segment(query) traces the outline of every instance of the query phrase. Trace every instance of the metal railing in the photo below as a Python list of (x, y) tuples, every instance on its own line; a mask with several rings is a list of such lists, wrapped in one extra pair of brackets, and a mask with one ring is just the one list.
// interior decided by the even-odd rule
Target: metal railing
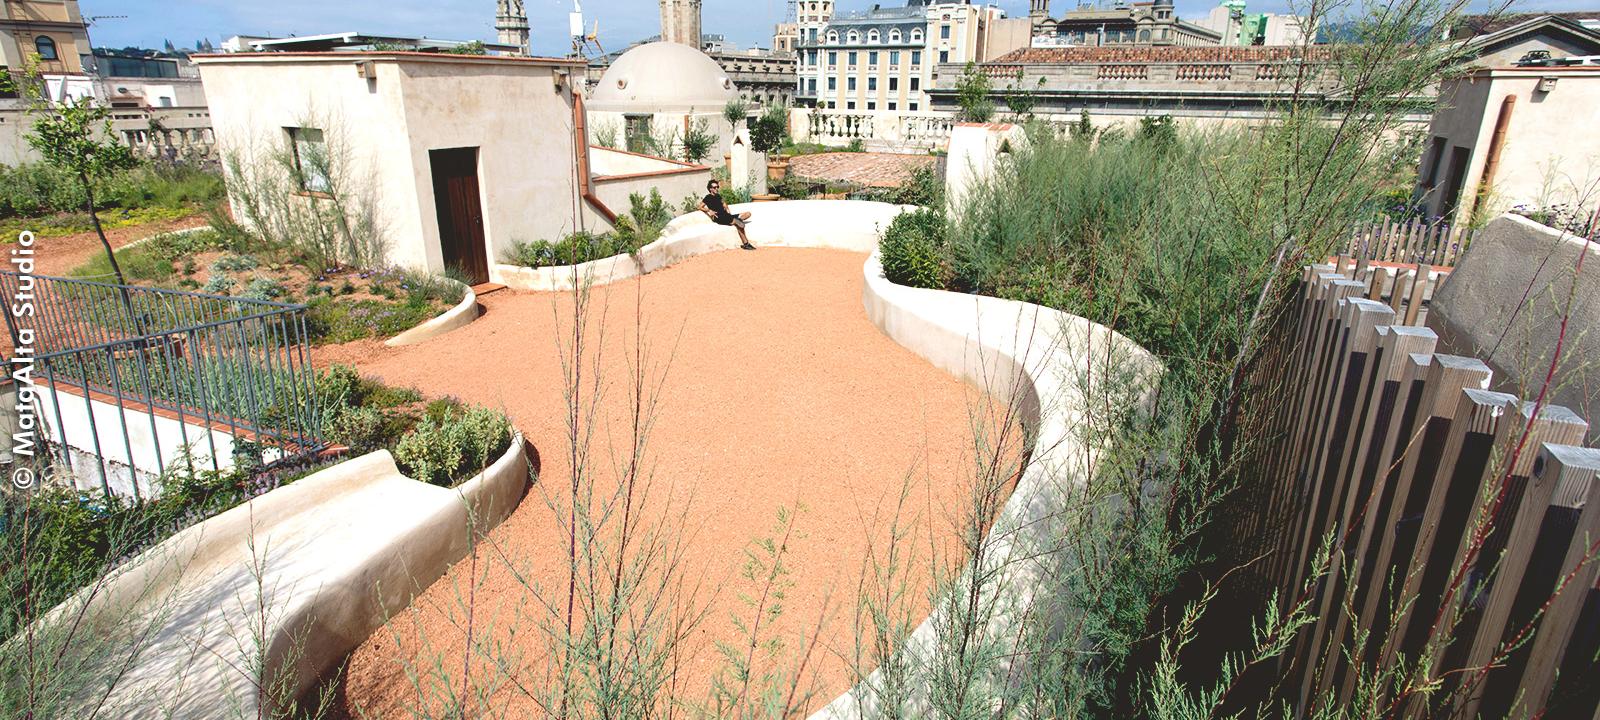
[(6, 314), (14, 368), (27, 365), (29, 381), (15, 391), (31, 390), (31, 406), (43, 435), (41, 445), (81, 483), (97, 482), (106, 494), (147, 495), (151, 478), (163, 476), (173, 464), (218, 471), (245, 463), (268, 467), (324, 450), (306, 327), (305, 306), (83, 280), (0, 272), (0, 290), (14, 307)]

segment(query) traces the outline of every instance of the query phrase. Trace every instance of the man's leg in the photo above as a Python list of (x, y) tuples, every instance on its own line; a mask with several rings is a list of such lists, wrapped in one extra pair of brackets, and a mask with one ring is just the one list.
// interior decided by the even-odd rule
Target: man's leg
[(745, 225), (742, 219), (736, 219), (733, 225), (736, 229), (741, 239), (741, 247), (748, 249), (753, 249), (754, 246), (750, 243), (746, 234)]

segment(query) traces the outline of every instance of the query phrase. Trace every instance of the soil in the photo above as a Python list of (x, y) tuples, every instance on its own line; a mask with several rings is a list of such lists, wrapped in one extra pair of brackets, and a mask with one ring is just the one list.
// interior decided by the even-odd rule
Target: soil
[[(618, 488), (617, 472), (629, 450), (633, 350), (643, 336), (647, 387), (660, 389), (647, 446), (648, 492), (639, 489), (638, 518), (683, 553), (677, 574), (685, 584), (674, 610), (702, 614), (676, 656), (676, 694), (692, 703), (704, 702), (722, 661), (716, 642), (749, 648), (732, 617), (754, 618), (741, 597), (759, 597), (762, 587), (740, 574), (755, 540), (773, 536), (780, 508), (797, 509), (783, 562), (791, 582), (777, 618), (764, 621), (762, 637), (782, 640), (785, 668), (805, 660), (806, 713), (817, 709), (851, 685), (856, 632), (853, 626), (864, 569), (893, 543), (900, 553), (906, 618), (913, 626), (926, 615), (936, 552), (946, 562), (956, 557), (955, 527), (971, 488), (974, 418), (992, 417), (997, 408), (986, 396), (891, 341), (867, 320), (861, 305), (863, 255), (841, 251), (772, 248), (712, 254), (592, 293), (583, 368), (584, 399), (601, 387), (583, 485), (602, 498)], [(539, 480), (512, 516), (490, 533), (471, 562), (464, 559), (353, 653), (339, 697), (350, 716), (405, 717), (460, 688), (467, 629), (479, 651), (498, 657), (525, 687), (548, 688), (545, 628), (560, 624), (568, 580), (566, 517), (572, 477), (561, 351), (573, 336), (573, 296), (503, 291), (482, 297), (484, 315), (465, 328), (417, 345), (391, 349), (374, 340), (315, 349), (315, 363), (348, 362), (386, 382), (504, 410), (534, 445)], [(488, 694), (490, 707), (468, 707), (462, 716), (543, 717), (537, 703), (505, 683), (480, 656), (472, 661), (472, 698)], [(417, 670), (430, 702), (422, 702), (406, 668)], [(770, 669), (757, 650), (757, 676)], [(890, 540), (898, 507), (899, 532)]]
[[(103, 251), (98, 235), (91, 231), (56, 237), (42, 238), (35, 241), (35, 275), (65, 276), (69, 272)], [(121, 228), (106, 231), (107, 239), (114, 248), (120, 248), (132, 242), (164, 233), (206, 225), (207, 221), (203, 213), (186, 218)]]

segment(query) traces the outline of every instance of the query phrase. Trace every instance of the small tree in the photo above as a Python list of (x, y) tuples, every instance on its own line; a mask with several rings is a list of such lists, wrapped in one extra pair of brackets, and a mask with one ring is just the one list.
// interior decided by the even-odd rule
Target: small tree
[(957, 85), (957, 100), (959, 107), (956, 119), (963, 122), (987, 122), (994, 116), (995, 104), (988, 98), (991, 87), (989, 79), (980, 72), (975, 63), (968, 62)]
[(788, 111), (780, 106), (773, 106), (768, 108), (756, 119), (751, 128), (751, 142), (754, 150), (771, 156), (781, 150), (787, 138)]
[(708, 122), (704, 119), (699, 119), (683, 134), (682, 145), (685, 158), (688, 162), (695, 163), (700, 161), (710, 155), (716, 142), (716, 137), (708, 131)]
[(1069, 135), (1073, 140), (1090, 141), (1094, 139), (1097, 132), (1091, 120), (1089, 112), (1086, 107), (1081, 110), (1079, 119), (1068, 126)]
[(127, 283), (97, 215), (94, 182), (135, 166), (138, 162), (129, 148), (114, 141), (109, 110), (88, 97), (64, 102), (41, 114), (26, 137), (28, 142), (48, 163), (69, 171), (79, 181), (86, 199), (85, 206), (119, 286)]
[(747, 120), (751, 108), (750, 104), (741, 99), (735, 99), (731, 100), (725, 105), (723, 113), (732, 128), (736, 131), (739, 125)]

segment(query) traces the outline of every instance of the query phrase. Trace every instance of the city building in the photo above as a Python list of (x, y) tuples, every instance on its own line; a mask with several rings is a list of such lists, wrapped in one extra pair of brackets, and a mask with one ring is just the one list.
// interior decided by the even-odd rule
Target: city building
[(507, 45), (519, 48), (518, 54), (528, 55), (530, 28), (525, 10), (523, 0), (499, 0), (496, 18), (496, 27), (498, 40), (501, 45)]
[(1085, 4), (1056, 17), (1048, 16), (1049, 6), (1047, 0), (1032, 5), (1034, 47), (1091, 46), (1115, 45), (1202, 46), (1223, 44), (1223, 33), (1177, 18), (1172, 0), (1151, 0), (1101, 7)]
[(1194, 24), (1221, 33), (1223, 45), (1246, 46), (1259, 45), (1272, 46), (1301, 44), (1316, 36), (1314, 24), (1307, 19), (1299, 16), (1270, 13), (1245, 13), (1247, 3), (1243, 0), (1225, 0), (1222, 4), (1212, 9), (1206, 18), (1194, 22)]
[(1429, 138), (1418, 172), (1417, 198), (1424, 215), (1462, 224), (1474, 217), (1491, 217), (1519, 205), (1546, 207), (1553, 205), (1592, 202), (1594, 170), (1600, 166), (1600, 135), (1594, 129), (1600, 115), (1600, 65), (1564, 67), (1491, 67), (1477, 69), (1460, 78), (1446, 81), (1441, 87), (1439, 106), (1428, 129)]
[(452, 40), (422, 37), (377, 34), (349, 31), (306, 36), (295, 36), (280, 38), (240, 35), (234, 36), (223, 42), (221, 50), (228, 53), (285, 52), (380, 51), (443, 52), (454, 50), (480, 43), (487, 54), (509, 56), (522, 54), (522, 46), (511, 43)]
[(834, 14), (832, 2), (800, 2), (799, 97), (802, 104), (831, 109), (873, 111), (917, 111), (928, 107), (927, 90), (932, 87), (940, 65), (980, 62), (1026, 44), (1025, 20), (1008, 24), (1000, 8), (963, 2), (927, 2), (923, 0), (907, 0), (906, 6), (890, 8), (878, 7), (859, 12)]
[(92, 61), (87, 25), (81, 15), (78, 0), (0, 0), (0, 71), (18, 71), (23, 65), (24, 58), (32, 55), (37, 58), (39, 73), (46, 75), (81, 75)]
[(796, 51), (799, 37), (799, 27), (797, 23), (780, 23), (775, 26), (773, 36), (772, 49), (775, 53), (786, 54), (792, 54)]
[(1488, 68), (1512, 65), (1530, 51), (1547, 51), (1552, 58), (1580, 57), (1600, 54), (1600, 11), (1504, 16), (1496, 18), (1467, 17), (1456, 28), (1453, 35), (1473, 49), (1478, 64)]

